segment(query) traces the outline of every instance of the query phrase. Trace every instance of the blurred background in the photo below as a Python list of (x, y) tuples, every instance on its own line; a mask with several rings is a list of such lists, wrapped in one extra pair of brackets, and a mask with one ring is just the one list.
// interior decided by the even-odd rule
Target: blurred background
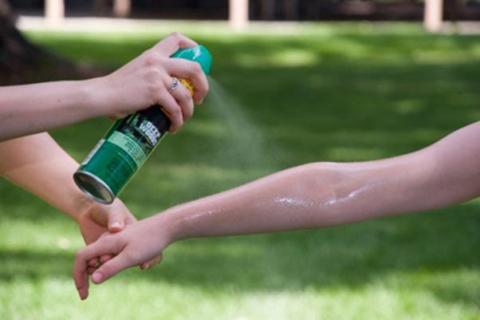
[[(158, 1), (0, 0), (0, 85), (103, 75), (125, 63), (173, 31), (179, 31), (210, 48), (214, 57), (211, 95), (180, 134), (167, 137), (121, 197), (139, 219), (181, 203), (230, 188), (281, 169), (313, 161), (362, 161), (394, 156), (421, 148), (480, 118), (480, 1), (472, 0), (362, 0), (260, 0)], [(74, 254), (84, 244), (74, 223), (43, 202), (0, 179), (0, 319), (398, 319), (480, 319), (480, 204), (477, 200), (443, 210), (415, 215), (383, 219), (327, 229), (255, 236), (183, 241), (166, 250), (163, 264), (145, 273), (133, 269), (92, 290), (87, 302), (79, 302), (70, 276)], [(78, 161), (83, 159), (112, 123), (107, 119), (97, 119), (51, 132), (55, 139)]]

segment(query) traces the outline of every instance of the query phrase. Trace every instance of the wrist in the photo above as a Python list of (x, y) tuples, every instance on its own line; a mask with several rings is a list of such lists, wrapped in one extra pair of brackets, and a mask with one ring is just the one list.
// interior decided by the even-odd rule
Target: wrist
[(73, 195), (72, 199), (72, 204), (71, 209), (66, 212), (76, 223), (80, 223), (82, 216), (86, 215), (93, 209), (99, 205), (94, 201), (86, 196), (82, 193), (78, 192)]
[(162, 237), (162, 242), (164, 242), (167, 246), (177, 241), (182, 240), (188, 238), (182, 225), (182, 221), (179, 216), (175, 210), (170, 209), (165, 212), (156, 215), (151, 218), (156, 219), (154, 223), (156, 232)]
[(91, 117), (103, 117), (112, 116), (114, 112), (111, 110), (113, 105), (110, 101), (109, 96), (109, 92), (106, 77), (99, 77), (81, 81), (82, 92), (84, 93), (85, 99), (83, 106), (87, 111)]

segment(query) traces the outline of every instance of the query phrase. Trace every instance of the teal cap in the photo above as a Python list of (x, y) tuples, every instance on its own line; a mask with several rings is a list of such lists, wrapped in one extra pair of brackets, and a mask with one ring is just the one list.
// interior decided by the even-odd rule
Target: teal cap
[(171, 56), (174, 58), (179, 58), (188, 60), (193, 61), (199, 63), (204, 73), (208, 75), (210, 73), (212, 62), (212, 56), (209, 51), (205, 46), (199, 45), (194, 47), (189, 48), (179, 49), (176, 53)]

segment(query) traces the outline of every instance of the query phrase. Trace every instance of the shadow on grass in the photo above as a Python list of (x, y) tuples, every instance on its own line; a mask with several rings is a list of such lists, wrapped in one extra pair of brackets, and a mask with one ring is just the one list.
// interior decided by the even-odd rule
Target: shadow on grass
[[(316, 289), (320, 290), (332, 288), (360, 288), (378, 280), (388, 285), (389, 278), (396, 277), (396, 285), (404, 280), (406, 288), (427, 290), (447, 302), (468, 304), (479, 308), (480, 281), (470, 281), (478, 277), (480, 269), (480, 258), (476, 253), (480, 244), (478, 204), (472, 203), (443, 211), (424, 214), (420, 216), (409, 216), (385, 219), (354, 225), (320, 230), (258, 236), (191, 240), (176, 244), (165, 252), (165, 263), (147, 272), (132, 270), (122, 276), (134, 280), (158, 281), (210, 291), (263, 291)], [(68, 253), (4, 250), (0, 252), (0, 279), (5, 282), (12, 281), (17, 277), (27, 277), (35, 280), (54, 277), (69, 278), (74, 256)], [(423, 281), (410, 280), (420, 271), (423, 275)], [(461, 273), (468, 269), (472, 274), (471, 278), (464, 278)]]

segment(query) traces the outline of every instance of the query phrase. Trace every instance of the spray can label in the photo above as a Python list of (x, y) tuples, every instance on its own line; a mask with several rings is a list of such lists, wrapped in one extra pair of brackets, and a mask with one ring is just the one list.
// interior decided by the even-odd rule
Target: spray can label
[(117, 121), (82, 163), (79, 169), (74, 176), (76, 182), (84, 191), (92, 196), (97, 200), (109, 204), (121, 191), (127, 183), (144, 163), (168, 130), (169, 120), (156, 106), (130, 116), (124, 119)]
[(151, 122), (140, 114), (134, 114), (134, 115), (119, 123), (115, 130), (113, 130), (107, 138), (107, 141), (119, 147), (129, 155), (135, 163), (137, 168), (141, 167), (147, 157), (159, 141), (162, 135), (152, 122)]

